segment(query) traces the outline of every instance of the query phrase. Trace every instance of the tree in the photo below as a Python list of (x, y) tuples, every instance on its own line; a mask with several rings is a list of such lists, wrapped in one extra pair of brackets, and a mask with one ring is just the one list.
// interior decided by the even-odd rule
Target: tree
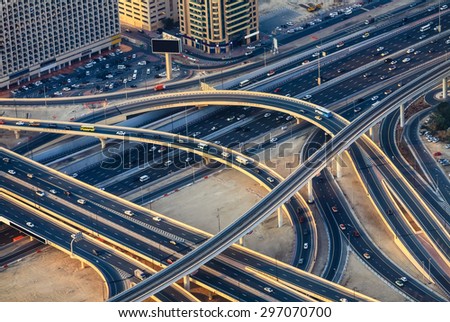
[(446, 102), (441, 102), (436, 108), (432, 115), (430, 117), (431, 122), (431, 126), (434, 131), (438, 131), (447, 130), (450, 126), (450, 104)]

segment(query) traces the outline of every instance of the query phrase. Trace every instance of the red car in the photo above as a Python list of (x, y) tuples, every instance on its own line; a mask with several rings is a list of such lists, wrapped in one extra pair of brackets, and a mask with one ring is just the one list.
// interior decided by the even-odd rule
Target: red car
[(354, 230), (352, 234), (353, 234), (354, 237), (360, 237), (360, 235), (358, 231), (356, 230)]
[(4, 124), (6, 123), (2, 120), (0, 120), (0, 124)]
[(345, 230), (346, 228), (347, 227), (343, 224), (339, 224), (339, 226), (341, 230)]
[(299, 218), (299, 222), (302, 223), (305, 221), (305, 217), (304, 216), (300, 216)]
[(267, 76), (271, 76), (275, 74), (275, 70), (270, 70), (267, 74)]
[[(432, 155), (436, 157), (438, 156), (441, 156), (443, 154), (440, 152), (436, 152)], [(2, 124), (1, 122), (0, 124)]]
[(338, 211), (338, 209), (336, 205), (332, 206), (331, 208), (333, 212), (333, 213), (337, 213)]
[(274, 93), (277, 93), (281, 91), (281, 88), (276, 88), (274, 91)]

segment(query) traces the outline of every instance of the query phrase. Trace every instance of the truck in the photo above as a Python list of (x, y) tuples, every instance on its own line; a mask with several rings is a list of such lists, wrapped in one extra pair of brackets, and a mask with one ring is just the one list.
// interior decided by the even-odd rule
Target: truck
[(161, 91), (165, 89), (167, 87), (163, 84), (158, 84), (154, 86), (154, 90), (157, 91)]
[(313, 12), (317, 10), (320, 10), (322, 8), (322, 4), (307, 3), (306, 6), (307, 11), (309, 12)]
[(240, 156), (237, 156), (235, 160), (240, 163), (244, 165), (246, 165), (250, 163), (250, 161)]
[(134, 272), (134, 276), (140, 280), (142, 281), (143, 280), (146, 278), (146, 274), (141, 270), (139, 269), (135, 269)]

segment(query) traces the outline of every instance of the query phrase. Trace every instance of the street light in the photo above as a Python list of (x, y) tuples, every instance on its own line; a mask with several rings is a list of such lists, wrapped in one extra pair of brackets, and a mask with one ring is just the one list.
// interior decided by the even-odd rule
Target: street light
[(71, 239), (70, 246), (71, 258), (73, 258), (73, 243), (74, 241), (77, 242), (81, 240), (82, 238), (82, 232), (76, 232), (78, 233), (71, 234), (72, 241)]

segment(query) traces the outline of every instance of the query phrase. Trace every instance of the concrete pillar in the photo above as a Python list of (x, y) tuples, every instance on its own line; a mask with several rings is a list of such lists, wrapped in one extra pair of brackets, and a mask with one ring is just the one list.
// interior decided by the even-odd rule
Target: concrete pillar
[(374, 132), (373, 127), (370, 127), (369, 130), (369, 135), (372, 140), (374, 140)]
[(190, 282), (189, 275), (185, 276), (183, 278), (183, 283), (185, 290), (187, 290), (189, 293), (190, 289)]
[(404, 116), (404, 103), (403, 103), (401, 104), (400, 105), (400, 127), (402, 127), (403, 129), (405, 121)]
[(283, 216), (281, 207), (280, 206), (277, 210), (278, 226), (278, 228), (282, 227), (283, 223)]
[(244, 240), (242, 236), (239, 240), (239, 245), (244, 246)]
[(313, 203), (314, 201), (313, 193), (313, 189), (312, 180), (309, 180), (308, 183), (308, 203)]
[(336, 176), (337, 178), (341, 178), (342, 176), (342, 167), (340, 161), (340, 154), (339, 154), (334, 158), (336, 165)]
[(443, 78), (442, 87), (443, 90), (442, 95), (443, 99), (446, 100), (447, 98), (447, 77), (445, 77)]
[(203, 159), (204, 165), (209, 165), (211, 161), (210, 160), (209, 158), (205, 157), (201, 158)]
[(166, 74), (167, 80), (171, 80), (172, 76), (172, 65), (171, 54), (165, 53), (166, 67)]
[(15, 130), (14, 132), (16, 140), (17, 139), (21, 138), (20, 137), (20, 131)]
[(300, 118), (296, 118), (296, 123), (297, 125), (300, 124), (301, 120)]
[(97, 138), (100, 140), (101, 145), (101, 149), (104, 150), (106, 146), (106, 142), (105, 139), (101, 138)]
[(211, 291), (208, 290), (207, 293), (208, 291), (208, 300), (212, 300), (213, 299), (213, 295)]
[(85, 268), (85, 264), (84, 261), (80, 261), (81, 263), (81, 269), (84, 269)]

